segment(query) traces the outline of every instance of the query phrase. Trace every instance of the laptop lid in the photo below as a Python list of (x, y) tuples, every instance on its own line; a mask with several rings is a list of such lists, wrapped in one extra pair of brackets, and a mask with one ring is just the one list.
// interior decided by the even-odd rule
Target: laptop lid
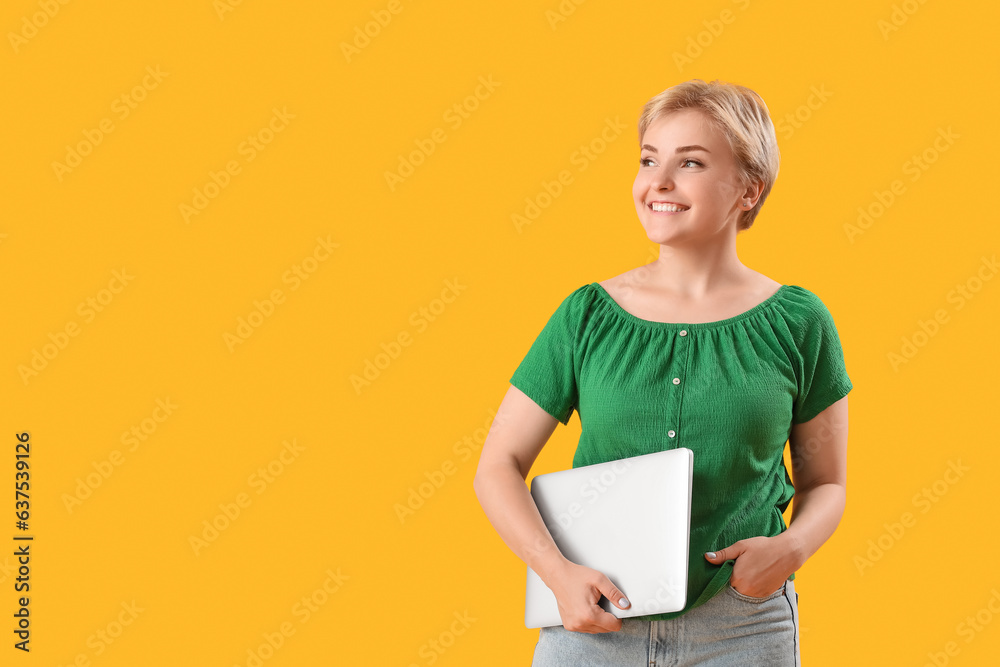
[[(686, 605), (693, 464), (693, 452), (685, 447), (534, 476), (531, 483), (530, 492), (542, 518), (561, 553), (570, 561), (601, 571), (625, 594), (632, 605), (627, 609), (619, 609), (602, 596), (598, 605), (618, 618), (623, 618), (682, 610)], [(527, 567), (525, 625), (529, 628), (562, 625), (555, 595), (532, 569)]]

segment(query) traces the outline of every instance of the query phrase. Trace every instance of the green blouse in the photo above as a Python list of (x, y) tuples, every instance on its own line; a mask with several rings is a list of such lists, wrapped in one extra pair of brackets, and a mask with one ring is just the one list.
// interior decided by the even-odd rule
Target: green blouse
[(691, 526), (687, 602), (681, 611), (636, 617), (646, 620), (670, 620), (706, 602), (730, 582), (734, 558), (716, 566), (702, 556), (748, 537), (778, 535), (787, 528), (782, 515), (795, 491), (782, 457), (793, 424), (807, 422), (852, 390), (838, 334), (829, 310), (815, 294), (797, 285), (782, 285), (771, 297), (739, 315), (713, 322), (688, 324), (648, 321), (626, 311), (596, 282), (576, 288), (555, 310), (509, 381), (565, 426), (575, 408), (578, 412), (582, 430), (573, 461), (573, 468), (685, 446), (694, 452)]

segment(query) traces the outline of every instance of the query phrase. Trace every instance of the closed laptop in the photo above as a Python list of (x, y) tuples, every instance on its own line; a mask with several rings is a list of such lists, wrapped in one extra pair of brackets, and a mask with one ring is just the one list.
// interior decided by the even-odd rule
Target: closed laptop
[[(534, 476), (531, 482), (530, 493), (545, 524), (562, 554), (570, 561), (601, 571), (625, 594), (631, 604), (628, 609), (619, 609), (602, 596), (599, 603), (602, 608), (619, 618), (678, 611), (686, 605), (693, 464), (693, 452), (685, 447)], [(529, 628), (562, 625), (555, 595), (532, 569), (527, 567), (525, 625)]]

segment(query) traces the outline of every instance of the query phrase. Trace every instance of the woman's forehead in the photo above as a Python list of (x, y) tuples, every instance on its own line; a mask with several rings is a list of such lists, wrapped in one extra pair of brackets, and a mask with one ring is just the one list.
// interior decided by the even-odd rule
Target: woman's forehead
[(700, 111), (691, 109), (685, 109), (660, 116), (650, 123), (644, 133), (641, 143), (655, 146), (657, 142), (665, 144), (667, 148), (685, 145), (699, 144), (707, 148), (711, 151), (713, 146), (720, 147), (726, 144), (725, 136), (716, 124), (707, 115)]

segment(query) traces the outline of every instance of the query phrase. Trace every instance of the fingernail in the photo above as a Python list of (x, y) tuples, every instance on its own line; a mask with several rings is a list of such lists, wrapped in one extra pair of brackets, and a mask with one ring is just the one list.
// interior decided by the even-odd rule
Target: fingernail
[(626, 608), (630, 606), (630, 604), (628, 600), (622, 597), (619, 601), (619, 606), (624, 607)]
[(706, 552), (706, 557), (710, 559), (715, 559), (716, 557), (716, 553), (714, 552)]

